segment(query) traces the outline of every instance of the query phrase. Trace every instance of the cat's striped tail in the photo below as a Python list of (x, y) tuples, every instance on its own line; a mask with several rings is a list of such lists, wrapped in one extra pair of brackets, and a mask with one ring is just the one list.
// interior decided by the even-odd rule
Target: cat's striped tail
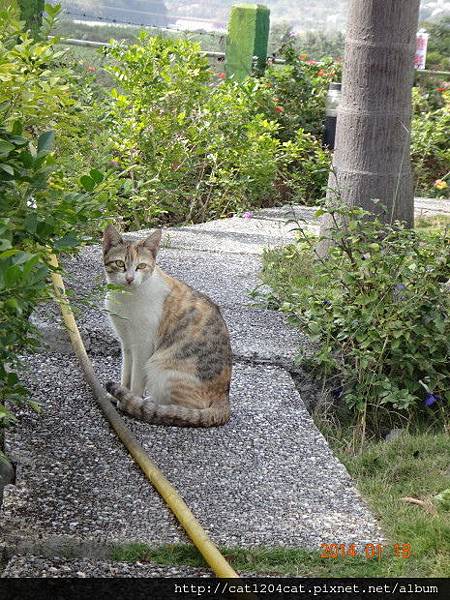
[(106, 387), (107, 391), (119, 401), (119, 409), (132, 416), (153, 424), (184, 427), (211, 427), (223, 425), (229, 420), (230, 414), (229, 403), (225, 401), (206, 408), (196, 408), (173, 404), (166, 405), (156, 404), (149, 398), (144, 398), (134, 394), (124, 386), (114, 382), (107, 382)]

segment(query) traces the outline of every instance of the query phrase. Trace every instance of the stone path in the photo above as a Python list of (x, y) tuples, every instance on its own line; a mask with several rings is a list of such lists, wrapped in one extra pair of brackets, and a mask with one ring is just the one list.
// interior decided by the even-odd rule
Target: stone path
[(2, 575), (5, 578), (128, 578), (174, 577), (178, 578), (195, 577), (211, 577), (211, 572), (205, 568), (199, 568), (179, 566), (174, 567), (162, 566), (150, 563), (132, 563), (83, 558), (77, 559), (67, 559), (57, 556), (50, 558), (39, 556), (14, 556), (8, 563)]
[(436, 215), (450, 215), (450, 200), (433, 199), (423, 198), (415, 198), (415, 205), (414, 203), (416, 217), (424, 217)]
[[(182, 495), (216, 543), (228, 546), (278, 546), (316, 548), (322, 543), (363, 543), (381, 541), (382, 534), (346, 471), (335, 457), (314, 424), (292, 379), (296, 351), (309, 352), (309, 339), (289, 327), (281, 314), (252, 307), (248, 293), (257, 285), (261, 251), (267, 244), (280, 245), (294, 237), (286, 220), (287, 209), (265, 209), (250, 219), (236, 218), (166, 231), (159, 259), (162, 268), (211, 296), (221, 307), (231, 332), (234, 360), (231, 396), (233, 417), (225, 427), (207, 430), (164, 428), (126, 419), (134, 433)], [(36, 576), (113, 576), (200, 575), (199, 569), (129, 566), (109, 561), (112, 544), (138, 541), (154, 545), (188, 541), (168, 509), (137, 468), (106, 423), (84, 381), (61, 326), (57, 309), (49, 305), (41, 307), (33, 318), (43, 332), (47, 346), (42, 353), (26, 359), (28, 383), (34, 399), (42, 403), (43, 413), (40, 417), (23, 410), (17, 428), (7, 434), (6, 447), (17, 468), (15, 485), (6, 486), (0, 521), (0, 535), (10, 560), (3, 576), (21, 577)], [(76, 298), (90, 298), (90, 305), (77, 303), (79, 324), (100, 380), (118, 377), (120, 365), (119, 348), (105, 317), (96, 291), (101, 277), (100, 247), (89, 247), (78, 258), (67, 261), (67, 281)], [(297, 208), (296, 212), (312, 220), (313, 208)], [(135, 232), (137, 238), (147, 233)]]

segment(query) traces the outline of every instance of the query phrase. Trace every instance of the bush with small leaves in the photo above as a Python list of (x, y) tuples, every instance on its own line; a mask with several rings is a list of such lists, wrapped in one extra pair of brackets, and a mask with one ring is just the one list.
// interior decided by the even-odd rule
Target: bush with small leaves
[[(315, 254), (316, 242), (300, 226), (299, 231), (302, 241), (299, 248), (291, 250), (290, 262), (299, 260), (299, 267), (294, 278), (285, 278), (274, 286), (282, 309), (293, 314), (318, 345), (317, 350), (307, 362), (322, 374), (336, 379), (335, 394), (357, 417), (377, 427), (387, 418), (412, 419), (418, 415), (450, 413), (450, 369), (448, 359), (450, 348), (450, 303), (448, 289), (450, 266), (450, 239), (448, 230), (425, 234), (397, 223), (385, 225), (362, 209), (330, 205), (317, 211), (317, 216), (325, 215), (335, 223), (328, 236), (332, 243), (328, 258), (322, 259)], [(271, 268), (270, 261), (266, 265), (266, 277)]]
[(14, 421), (11, 406), (29, 401), (19, 378), (19, 354), (34, 349), (38, 341), (37, 332), (28, 318), (38, 302), (51, 297), (49, 255), (72, 252), (88, 239), (87, 233), (93, 230), (93, 224), (103, 217), (104, 187), (104, 175), (96, 169), (81, 177), (67, 190), (61, 182), (57, 186), (52, 178), (59, 165), (59, 154), (53, 151), (55, 135), (66, 113), (75, 102), (69, 93), (66, 77), (62, 77), (58, 61), (61, 55), (55, 49), (52, 41), (34, 41), (12, 17), (10, 11), (1, 14), (3, 27), (0, 31), (0, 78), (4, 84), (0, 88), (0, 237), (0, 428)]

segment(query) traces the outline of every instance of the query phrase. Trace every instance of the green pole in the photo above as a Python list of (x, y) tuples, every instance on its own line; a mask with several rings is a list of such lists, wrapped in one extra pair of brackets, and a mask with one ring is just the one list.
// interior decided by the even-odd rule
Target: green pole
[(258, 4), (237, 4), (232, 7), (229, 21), (226, 48), (226, 72), (228, 77), (233, 76), (235, 80), (241, 81), (253, 73), (253, 57), (257, 56), (256, 72), (261, 75), (265, 72), (270, 22), (270, 11), (266, 6)]
[(25, 21), (27, 29), (31, 30), (33, 37), (37, 37), (39, 35), (39, 31), (42, 24), (42, 16), (44, 9), (45, 0), (18, 0), (18, 4), (20, 9), (20, 17), (22, 21)]

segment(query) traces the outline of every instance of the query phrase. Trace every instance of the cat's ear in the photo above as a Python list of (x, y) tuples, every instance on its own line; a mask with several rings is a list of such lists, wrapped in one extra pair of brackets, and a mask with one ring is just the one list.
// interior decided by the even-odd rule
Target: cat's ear
[(103, 236), (103, 251), (105, 255), (108, 252), (112, 246), (115, 246), (123, 244), (123, 240), (118, 231), (114, 227), (111, 223), (105, 230)]
[(145, 239), (141, 243), (141, 245), (152, 252), (154, 258), (155, 258), (159, 248), (161, 240), (162, 230), (158, 229)]

